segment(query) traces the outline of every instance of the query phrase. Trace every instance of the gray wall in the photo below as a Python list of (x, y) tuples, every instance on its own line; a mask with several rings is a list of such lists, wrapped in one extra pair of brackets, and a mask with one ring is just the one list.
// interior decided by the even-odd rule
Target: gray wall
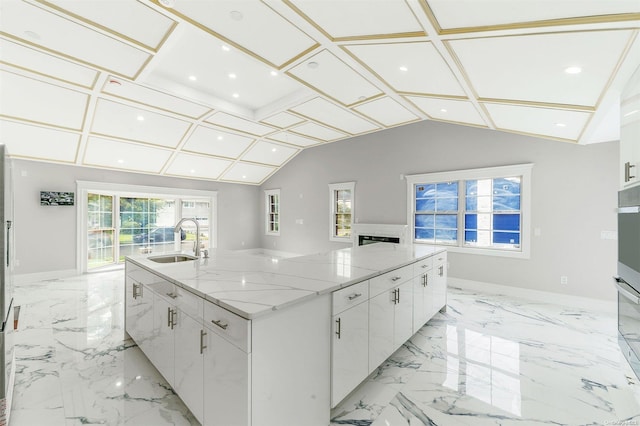
[(54, 207), (40, 206), (39, 192), (43, 190), (76, 192), (76, 180), (152, 186), (218, 191), (218, 230), (217, 243), (219, 248), (231, 249), (252, 248), (259, 247), (260, 241), (259, 236), (261, 232), (257, 213), (261, 199), (258, 187), (254, 186), (201, 181), (104, 170), (20, 160), (14, 160), (14, 167), (16, 258), (19, 262), (15, 274), (25, 274), (76, 269), (76, 243), (77, 227), (76, 206), (64, 206)]
[[(532, 239), (531, 258), (527, 260), (454, 253), (450, 254), (450, 276), (469, 280), (613, 300), (616, 295), (610, 280), (616, 269), (617, 241), (601, 239), (601, 231), (615, 231), (619, 143), (615, 142), (582, 146), (489, 130), (425, 121), (305, 150), (267, 181), (261, 189), (281, 189), (281, 236), (264, 236), (264, 224), (261, 220), (262, 247), (305, 254), (348, 246), (329, 242), (328, 183), (356, 181), (356, 216), (360, 223), (407, 223), (406, 181), (399, 179), (401, 175), (534, 162), (532, 181), (532, 230), (540, 227), (541, 235)], [(568, 284), (560, 285), (560, 275), (568, 276)], [(295, 224), (296, 219), (303, 219), (303, 225)]]

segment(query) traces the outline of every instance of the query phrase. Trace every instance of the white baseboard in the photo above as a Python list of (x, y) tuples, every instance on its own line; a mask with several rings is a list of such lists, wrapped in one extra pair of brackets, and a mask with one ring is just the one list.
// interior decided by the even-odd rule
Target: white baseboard
[(517, 297), (537, 302), (552, 303), (559, 305), (609, 313), (617, 313), (617, 303), (613, 301), (603, 301), (603, 300), (565, 294), (508, 286), (463, 279), (448, 277), (448, 286), (461, 288), (463, 289), (502, 295)]
[(79, 275), (78, 271), (75, 269), (69, 269), (67, 270), (62, 270), (42, 272), (39, 273), (23, 274), (14, 275), (13, 279), (15, 285), (21, 285), (31, 283), (57, 279), (66, 278)]

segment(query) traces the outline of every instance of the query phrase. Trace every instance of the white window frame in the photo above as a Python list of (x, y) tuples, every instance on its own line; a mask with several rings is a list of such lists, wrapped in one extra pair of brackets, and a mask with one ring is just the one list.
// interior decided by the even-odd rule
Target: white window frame
[[(270, 190), (264, 190), (265, 198), (265, 235), (274, 236), (280, 236), (281, 221), (281, 217), (280, 206), (281, 202), (280, 189), (274, 189)], [(277, 231), (270, 230), (270, 212), (270, 206), (271, 208), (270, 197), (276, 195), (278, 200), (277, 204), (278, 208), (277, 213), (278, 217), (277, 224)]]
[[(339, 183), (329, 184), (329, 202), (330, 206), (329, 213), (330, 211), (329, 220), (329, 237), (330, 241), (338, 242), (351, 243), (353, 242), (353, 226), (355, 218), (355, 182), (345, 182)], [(335, 199), (335, 191), (348, 190), (351, 192), (351, 221), (350, 223), (352, 231), (348, 237), (340, 237), (336, 235), (334, 224), (335, 222), (335, 217), (337, 213)]]
[(464, 246), (462, 237), (464, 228), (464, 214), (460, 213), (464, 211), (459, 205), (458, 214), (458, 238), (457, 245), (446, 244), (447, 251), (461, 253), (487, 255), (494, 256), (526, 259), (530, 259), (531, 231), (531, 180), (533, 163), (504, 166), (420, 174), (407, 176), (407, 221), (410, 229), (411, 241), (416, 244), (431, 244), (415, 240), (415, 185), (446, 182), (451, 181), (460, 181), (498, 178), (516, 176), (522, 176), (520, 200), (520, 210), (522, 217), (522, 223), (520, 237), (520, 250), (493, 248), (474, 247)]
[[(118, 197), (127, 196), (147, 196), (151, 198), (209, 198), (210, 203), (209, 220), (209, 249), (217, 247), (218, 230), (217, 221), (217, 191), (211, 191), (165, 187), (146, 186), (87, 181), (76, 181), (78, 198), (77, 219), (77, 245), (76, 268), (79, 274), (87, 273), (87, 222), (88, 212), (87, 197), (88, 193), (101, 193)], [(177, 212), (181, 209), (176, 206)]]

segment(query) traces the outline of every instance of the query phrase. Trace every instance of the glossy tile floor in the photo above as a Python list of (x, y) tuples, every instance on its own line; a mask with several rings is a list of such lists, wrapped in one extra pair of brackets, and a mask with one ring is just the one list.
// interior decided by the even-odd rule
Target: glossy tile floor
[[(519, 300), (511, 297), (474, 293), (453, 288), (449, 292), (448, 311), (438, 315), (390, 358), (358, 389), (333, 411), (332, 425), (384, 426), (449, 425), (640, 425), (640, 385), (618, 350), (615, 315)], [(123, 271), (116, 271), (20, 286), (16, 291), (16, 302), (22, 307), (19, 330), (16, 334), (17, 372), (10, 426), (41, 426), (101, 424), (148, 426), (198, 424), (193, 417), (132, 341), (123, 339)]]

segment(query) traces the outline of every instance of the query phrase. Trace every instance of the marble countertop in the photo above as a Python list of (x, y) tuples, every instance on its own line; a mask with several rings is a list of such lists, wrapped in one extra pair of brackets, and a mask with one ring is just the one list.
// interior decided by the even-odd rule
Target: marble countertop
[(417, 261), (444, 250), (444, 248), (424, 245), (379, 243), (344, 249), (310, 255), (283, 259), (223, 250), (211, 250), (209, 258), (193, 261), (165, 264), (153, 262), (146, 256), (126, 256), (128, 260), (205, 299), (247, 319), (253, 319), (307, 299), (343, 288)]

